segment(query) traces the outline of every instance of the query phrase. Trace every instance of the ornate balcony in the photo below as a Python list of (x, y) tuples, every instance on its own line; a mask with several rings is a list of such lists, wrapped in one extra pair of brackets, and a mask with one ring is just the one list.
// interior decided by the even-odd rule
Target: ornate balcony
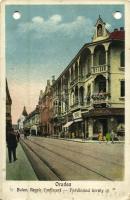
[(110, 95), (109, 93), (95, 93), (97, 94), (93, 94), (91, 97), (92, 101), (92, 104), (96, 106), (97, 105), (104, 105), (102, 104), (106, 105), (108, 102), (108, 97), (109, 99)]
[(95, 74), (107, 72), (109, 71), (109, 66), (105, 64), (103, 65), (101, 65), (92, 67), (92, 74)]
[(70, 106), (71, 110), (74, 110), (79, 108), (83, 108), (87, 105), (83, 102), (77, 102), (79, 101), (75, 102), (74, 104)]

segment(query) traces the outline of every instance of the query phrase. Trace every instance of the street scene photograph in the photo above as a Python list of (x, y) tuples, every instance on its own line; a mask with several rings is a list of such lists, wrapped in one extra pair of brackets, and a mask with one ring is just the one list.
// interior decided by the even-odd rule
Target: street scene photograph
[(125, 39), (124, 16), (124, 5), (112, 4), (105, 5), (88, 4), (56, 4), (52, 5), (42, 4), (29, 5), (5, 5), (5, 50), (6, 72), (5, 82), (6, 84), (6, 180), (49, 181), (123, 181), (125, 168), (124, 160), (125, 136)]

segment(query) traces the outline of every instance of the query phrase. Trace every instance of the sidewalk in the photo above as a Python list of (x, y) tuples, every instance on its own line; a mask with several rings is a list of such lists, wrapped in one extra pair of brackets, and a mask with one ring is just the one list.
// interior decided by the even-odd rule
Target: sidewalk
[[(76, 142), (85, 143), (106, 143), (106, 141), (100, 141), (100, 142), (97, 140), (90, 140), (86, 139), (72, 138), (64, 138), (56, 137), (58, 138), (53, 137), (49, 137), (55, 139), (64, 140)], [(119, 140), (121, 141), (114, 141), (114, 143), (123, 143), (126, 141), (121, 140), (123, 141)], [(111, 141), (108, 142), (111, 143)]]
[(8, 149), (6, 149), (6, 179), (9, 180), (38, 180), (36, 175), (23, 149), (22, 148), (20, 143), (18, 143), (17, 150), (16, 150), (17, 152), (16, 153), (18, 160), (14, 161), (16, 162), (9, 163), (8, 156)]

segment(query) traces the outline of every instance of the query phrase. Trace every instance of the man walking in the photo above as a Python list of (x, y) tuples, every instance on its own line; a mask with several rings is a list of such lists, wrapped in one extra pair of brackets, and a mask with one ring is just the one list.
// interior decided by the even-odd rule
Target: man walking
[(16, 135), (14, 132), (13, 128), (10, 128), (12, 129), (8, 132), (7, 139), (8, 154), (10, 164), (12, 161), (12, 154), (13, 156), (13, 160), (16, 161), (17, 160), (16, 155), (17, 140)]

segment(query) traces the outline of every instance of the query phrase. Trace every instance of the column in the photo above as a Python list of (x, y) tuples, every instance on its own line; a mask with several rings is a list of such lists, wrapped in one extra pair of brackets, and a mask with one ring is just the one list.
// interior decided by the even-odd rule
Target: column
[(88, 124), (88, 135), (89, 139), (92, 139), (93, 135), (93, 119), (89, 119)]
[(91, 67), (93, 67), (94, 63), (94, 55), (95, 54), (91, 53)]
[(106, 79), (106, 93), (109, 93), (109, 88), (108, 77)]
[[(109, 81), (107, 76), (106, 81), (106, 94), (110, 93), (109, 92)], [(108, 101), (108, 94), (106, 98), (106, 104)]]
[(79, 67), (80, 59), (79, 57), (77, 64), (78, 62), (78, 82), (80, 80), (80, 76), (79, 69), (80, 65)]
[(94, 55), (95, 54), (91, 53), (91, 73), (93, 73), (94, 61)]
[(108, 66), (108, 50), (106, 50), (105, 53), (106, 59), (105, 57), (106, 61), (106, 65)]
[(88, 136), (88, 119), (85, 119), (85, 140)]
[(73, 64), (72, 68), (73, 66), (73, 80), (75, 80), (75, 64)]
[[(94, 94), (94, 79), (91, 84), (91, 96)], [(90, 101), (91, 105), (93, 105), (93, 99), (91, 97)]]
[(71, 76), (71, 68), (69, 68), (69, 82), (70, 84), (72, 79)]

